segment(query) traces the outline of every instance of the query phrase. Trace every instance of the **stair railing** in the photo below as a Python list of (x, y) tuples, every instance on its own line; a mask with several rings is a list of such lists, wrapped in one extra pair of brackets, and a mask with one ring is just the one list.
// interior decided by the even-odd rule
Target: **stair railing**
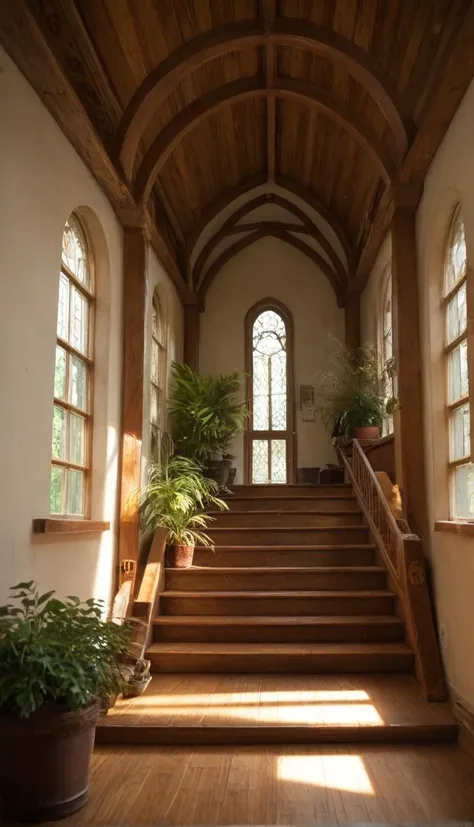
[(406, 624), (408, 640), (414, 653), (416, 676), (429, 701), (438, 701), (446, 699), (446, 690), (427, 583), (423, 550), (420, 538), (414, 534), (402, 531), (392, 513), (375, 473), (358, 441), (353, 439), (350, 445), (353, 454), (347, 454), (347, 448), (338, 448), (348, 478), (350, 482), (390, 576), (394, 590), (398, 596), (401, 612)]

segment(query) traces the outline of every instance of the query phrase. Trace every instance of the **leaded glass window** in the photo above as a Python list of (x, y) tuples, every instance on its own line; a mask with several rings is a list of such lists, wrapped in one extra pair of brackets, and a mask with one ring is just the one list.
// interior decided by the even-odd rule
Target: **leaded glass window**
[[(382, 369), (386, 372), (387, 365), (390, 364), (393, 357), (393, 350), (392, 331), (393, 327), (392, 314), (392, 282), (391, 273), (389, 273), (385, 286), (383, 297), (382, 318)], [(394, 397), (394, 382), (393, 375), (387, 375), (386, 377), (384, 390), (386, 403)], [(383, 433), (386, 435), (393, 433), (393, 416), (389, 415), (384, 421), (383, 426)]]
[[(288, 410), (287, 375), (287, 331), (285, 321), (279, 313), (272, 309), (266, 309), (259, 314), (253, 324), (252, 331), (252, 411), (253, 417), (252, 428), (254, 435), (252, 442), (252, 483), (285, 483), (287, 479), (287, 441), (283, 434), (287, 429)], [(275, 432), (279, 432), (284, 438), (278, 439)], [(258, 439), (258, 432), (262, 432), (262, 439)]]
[(449, 233), (445, 264), (443, 305), (445, 314), (445, 351), (447, 362), (447, 405), (449, 436), (449, 458), (451, 515), (456, 518), (474, 518), (474, 466), (471, 462), (470, 413), (468, 366), (467, 313), (467, 277), (466, 246), (464, 224), (459, 205), (455, 210)]
[(150, 402), (150, 458), (157, 462), (161, 460), (162, 445), (166, 428), (166, 379), (167, 359), (166, 336), (164, 317), (157, 293), (155, 292), (152, 304), (152, 330), (151, 353)]
[(88, 509), (91, 443), (91, 403), (93, 358), (92, 339), (94, 303), (92, 262), (85, 232), (78, 218), (72, 213), (65, 226), (62, 241), (62, 250), (58, 300), (57, 337), (55, 357), (51, 476), (50, 485), (50, 514), (84, 518)]

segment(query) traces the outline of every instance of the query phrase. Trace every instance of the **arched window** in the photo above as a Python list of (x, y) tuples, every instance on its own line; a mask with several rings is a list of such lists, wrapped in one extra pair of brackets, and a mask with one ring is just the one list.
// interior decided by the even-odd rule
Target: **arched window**
[(72, 214), (66, 223), (63, 234), (57, 322), (57, 339), (55, 360), (51, 482), (50, 489), (50, 514), (83, 517), (88, 514), (90, 502), (90, 480), (92, 433), (92, 394), (94, 291), (92, 257), (84, 228), (76, 215)]
[(447, 415), (449, 426), (449, 467), (451, 515), (456, 518), (474, 518), (474, 467), (471, 462), (469, 382), (468, 371), (467, 306), (467, 273), (465, 232), (461, 210), (459, 205), (455, 210), (449, 231), (444, 272), (444, 286), (443, 305), (445, 316), (445, 350), (447, 365)]
[(250, 408), (251, 414), (247, 436), (247, 480), (253, 484), (272, 483), (285, 483), (291, 481), (293, 475), (292, 462), (293, 457), (292, 432), (293, 407), (291, 377), (292, 363), (292, 334), (290, 313), (276, 302), (254, 308), (247, 316), (247, 342)]
[(166, 432), (166, 381), (167, 359), (166, 328), (164, 316), (157, 292), (155, 291), (152, 304), (152, 327), (151, 360), (150, 414), (150, 458), (157, 462), (161, 460), (161, 450), (163, 437)]
[[(384, 390), (386, 403), (394, 397), (394, 387), (393, 372), (389, 369), (392, 363), (393, 355), (392, 326), (393, 328), (392, 313), (392, 283), (391, 272), (389, 271), (386, 280), (383, 296), (381, 334), (381, 341), (382, 371), (384, 371)], [(393, 416), (389, 415), (384, 422), (383, 429), (384, 436), (393, 433)]]

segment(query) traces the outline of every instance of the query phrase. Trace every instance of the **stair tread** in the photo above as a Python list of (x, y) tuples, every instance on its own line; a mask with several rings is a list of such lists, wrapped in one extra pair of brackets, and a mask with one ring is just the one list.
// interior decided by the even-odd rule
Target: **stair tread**
[(251, 511), (243, 509), (231, 509), (224, 511), (217, 509), (208, 511), (212, 515), (230, 515), (234, 516), (245, 515), (253, 515), (251, 516), (265, 515), (286, 514), (290, 516), (295, 515), (317, 515), (332, 516), (343, 515), (358, 516), (362, 513), (360, 509), (334, 509), (328, 510), (324, 509), (298, 510), (287, 511), (282, 508), (254, 510)]
[[(321, 531), (327, 532), (331, 530), (340, 531), (350, 531), (363, 529), (368, 531), (368, 527), (364, 525), (347, 525), (329, 524), (324, 526), (315, 526), (311, 525), (297, 526), (235, 526), (229, 527), (220, 526), (212, 527), (212, 532), (217, 531), (223, 531), (228, 532), (233, 531), (238, 532), (253, 531), (257, 530), (262, 531), (300, 531), (304, 530)], [(333, 512), (324, 512), (332, 516)], [(348, 512), (352, 514), (355, 512)]]
[(407, 654), (412, 652), (405, 643), (269, 643), (239, 643), (227, 642), (223, 643), (181, 642), (155, 642), (150, 645), (147, 651), (151, 653), (171, 653), (182, 654), (189, 652), (196, 654), (215, 654), (226, 655), (242, 653), (276, 654), (280, 653), (287, 654), (349, 654)]
[(402, 619), (394, 615), (357, 615), (347, 616), (341, 615), (302, 616), (245, 616), (237, 615), (233, 616), (225, 615), (221, 616), (193, 615), (187, 615), (171, 616), (164, 615), (154, 618), (154, 625), (189, 625), (222, 626), (233, 625), (246, 626), (287, 625), (292, 626), (321, 625), (325, 626), (334, 625), (346, 625), (370, 624), (375, 626), (383, 624), (396, 625), (403, 625)]
[(310, 567), (306, 566), (302, 567), (296, 566), (290, 567), (284, 566), (280, 567), (262, 566), (220, 567), (193, 566), (186, 568), (167, 568), (166, 572), (179, 573), (180, 576), (190, 572), (198, 574), (212, 575), (233, 574), (237, 575), (248, 574), (257, 574), (266, 573), (273, 574), (277, 573), (296, 574), (313, 574), (356, 573), (365, 574), (386, 572), (385, 568), (381, 566), (314, 566)]
[(232, 591), (227, 590), (205, 591), (194, 591), (166, 590), (162, 593), (162, 597), (197, 598), (204, 598), (206, 599), (218, 597), (229, 598), (242, 597), (246, 599), (250, 597), (260, 598), (264, 597), (279, 598), (288, 597), (292, 599), (303, 597), (346, 598), (374, 597), (387, 596), (394, 597), (393, 591), (379, 589), (381, 590), (315, 590), (305, 591), (301, 590), (283, 591), (272, 590), (244, 591), (240, 590)]
[[(304, 545), (291, 545), (287, 544), (280, 546), (275, 546), (275, 544), (259, 544), (240, 546), (242, 545), (215, 544), (216, 551), (246, 551), (285, 552), (293, 552), (302, 551), (306, 552), (317, 551), (359, 551), (376, 550), (376, 544), (338, 544)], [(196, 545), (195, 550), (205, 550), (209, 551), (209, 547)]]

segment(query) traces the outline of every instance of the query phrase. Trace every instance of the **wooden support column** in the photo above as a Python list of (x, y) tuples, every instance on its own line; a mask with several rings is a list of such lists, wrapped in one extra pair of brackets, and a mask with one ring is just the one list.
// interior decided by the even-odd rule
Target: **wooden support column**
[(392, 290), (394, 349), (397, 367), (397, 382), (400, 407), (396, 421), (395, 440), (401, 477), (399, 481), (403, 494), (404, 505), (410, 526), (421, 538), (426, 546), (429, 537), (427, 516), (422, 376), (416, 244), (416, 211), (421, 195), (420, 187), (400, 185), (392, 190), (394, 209), (391, 227), (392, 239)]
[(199, 367), (199, 347), (200, 325), (200, 308), (197, 300), (184, 304), (184, 323), (185, 327), (184, 334), (184, 362), (191, 367), (194, 371), (198, 371)]
[(347, 347), (354, 348), (360, 347), (361, 342), (361, 331), (360, 308), (360, 293), (355, 291), (348, 291), (344, 310), (345, 314), (345, 341)]
[(129, 227), (124, 229), (123, 335), (123, 368), (122, 413), (120, 519), (119, 534), (119, 586), (127, 579), (135, 579), (139, 550), (139, 493), (141, 486), (141, 469), (143, 422), (144, 360), (148, 238), (144, 227)]

